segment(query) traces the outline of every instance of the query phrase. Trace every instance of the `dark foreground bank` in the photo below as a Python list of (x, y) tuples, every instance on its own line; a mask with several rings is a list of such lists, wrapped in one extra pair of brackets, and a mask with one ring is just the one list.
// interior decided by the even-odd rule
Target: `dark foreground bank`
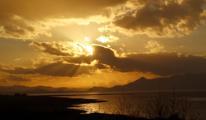
[[(88, 114), (84, 114), (85, 111), (70, 109), (70, 107), (81, 104), (90, 103), (100, 102), (102, 101), (87, 99), (75, 99), (61, 98), (45, 96), (25, 96), (19, 95), (17, 96), (0, 96), (0, 114), (2, 118), (7, 119), (22, 119), (29, 120), (33, 119), (38, 120), (149, 120), (149, 119), (143, 118), (139, 118), (121, 115), (97, 114), (99, 113)], [(151, 120), (180, 120), (182, 119), (178, 119), (175, 115), (167, 119), (159, 119), (161, 118), (150, 119)]]

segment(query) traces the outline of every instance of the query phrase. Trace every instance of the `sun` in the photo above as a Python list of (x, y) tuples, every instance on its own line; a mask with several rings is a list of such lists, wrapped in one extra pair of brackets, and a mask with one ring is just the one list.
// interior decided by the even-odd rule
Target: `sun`
[(76, 44), (74, 48), (75, 52), (76, 50), (77, 55), (81, 55), (80, 56), (84, 55), (88, 56), (92, 56), (94, 52), (94, 49), (92, 44), (90, 44), (83, 42), (80, 42), (76, 43)]
[(107, 36), (103, 35), (99, 37), (98, 36), (97, 41), (98, 41), (102, 43), (106, 43), (110, 41), (110, 38)]
[(91, 41), (91, 37), (87, 36), (85, 36), (84, 39), (84, 41), (89, 42)]
[(72, 43), (72, 49), (73, 47), (72, 51), (75, 57), (76, 56), (92, 56), (94, 53), (94, 49), (91, 39), (92, 41), (91, 37), (86, 36), (86, 37), (83, 38), (83, 40), (76, 41)]
[(87, 55), (92, 56), (94, 53), (94, 49), (92, 45), (85, 45), (84, 44), (83, 49), (86, 51)]

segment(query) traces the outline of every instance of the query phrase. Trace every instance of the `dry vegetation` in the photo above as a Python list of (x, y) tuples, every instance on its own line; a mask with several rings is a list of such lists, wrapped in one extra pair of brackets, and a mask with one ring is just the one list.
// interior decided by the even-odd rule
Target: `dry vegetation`
[[(170, 95), (159, 95), (148, 98), (143, 102), (136, 105), (133, 103), (125, 96), (120, 97), (117, 103), (116, 102), (117, 110), (114, 112), (118, 114), (123, 114), (131, 116), (148, 118), (149, 119), (163, 119), (182, 120), (200, 120), (199, 115), (196, 111), (194, 111), (191, 103), (188, 98), (184, 97), (179, 97), (174, 94)], [(138, 100), (137, 103), (139, 102)]]

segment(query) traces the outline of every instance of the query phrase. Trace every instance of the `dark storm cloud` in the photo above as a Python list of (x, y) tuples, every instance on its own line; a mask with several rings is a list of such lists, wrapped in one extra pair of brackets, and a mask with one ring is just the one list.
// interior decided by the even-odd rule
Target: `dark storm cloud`
[(95, 50), (95, 52), (93, 56), (87, 57), (82, 57), (74, 59), (71, 59), (70, 62), (89, 62), (92, 60), (98, 60), (100, 65), (109, 65), (112, 69), (123, 72), (130, 72), (134, 71), (149, 72), (161, 75), (169, 75), (187, 73), (201, 73), (206, 72), (206, 59), (202, 57), (194, 56), (179, 55), (175, 53), (166, 53), (146, 54), (139, 54), (127, 55), (129, 56), (123, 58), (119, 57), (116, 57), (114, 53), (111, 49), (100, 46), (94, 46)]
[(32, 46), (44, 52), (52, 55), (63, 56), (69, 56), (72, 54), (69, 54), (66, 48), (63, 48), (65, 47), (61, 44), (56, 42), (32, 42), (31, 45)]
[[(101, 69), (112, 69), (116, 71), (125, 72), (148, 72), (160, 75), (171, 75), (189, 73), (205, 73), (206, 71), (206, 58), (202, 57), (195, 56), (179, 55), (175, 53), (167, 53), (145, 54), (135, 54), (129, 55), (125, 57), (119, 57), (115, 56), (114, 51), (109, 48), (104, 47), (100, 46), (94, 46), (95, 51), (93, 56), (85, 56), (73, 58), (74, 57), (66, 57), (65, 56), (64, 61), (70, 63), (65, 63), (61, 62), (53, 63), (42, 65), (38, 67), (29, 69), (22, 68), (8, 69), (1, 69), (1, 71), (7, 72), (13, 74), (38, 74), (56, 76), (77, 76), (83, 74), (91, 74), (96, 71), (94, 70)], [(90, 66), (89, 65), (94, 60), (98, 61), (98, 63), (94, 65)], [(89, 64), (86, 66), (84, 66), (80, 64), (85, 63)]]
[(204, 18), (202, 15), (204, 11), (203, 7), (206, 3), (204, 0), (182, 0), (182, 2), (180, 2), (180, 0), (148, 0), (141, 0), (139, 1), (143, 6), (144, 7), (140, 7), (133, 11), (134, 12), (129, 12), (121, 16), (118, 16), (114, 22), (114, 24), (122, 28), (124, 28), (128, 30), (132, 30), (136, 33), (143, 33), (153, 37), (154, 36), (163, 36), (180, 35), (184, 35), (188, 34), (196, 28), (203, 22), (205, 23), (206, 19), (204, 15)]
[(68, 62), (76, 64), (75, 63), (81, 64), (79, 63), (86, 63), (88, 64), (95, 60), (98, 60), (99, 64), (104, 65), (113, 65), (111, 64), (115, 63), (118, 58), (115, 56), (114, 51), (109, 48), (108, 48), (101, 46), (97, 45), (93, 45), (94, 51), (94, 52), (92, 56), (88, 56), (72, 57), (65, 57), (64, 60)]

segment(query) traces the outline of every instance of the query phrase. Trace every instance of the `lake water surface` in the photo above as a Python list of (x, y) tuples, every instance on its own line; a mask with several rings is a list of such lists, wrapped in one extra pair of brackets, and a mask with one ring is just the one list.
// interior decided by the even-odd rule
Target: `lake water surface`
[(99, 113), (118, 114), (122, 114), (138, 116), (138, 115), (145, 116), (145, 111), (151, 107), (151, 102), (154, 102), (154, 98), (155, 99), (159, 101), (160, 100), (159, 98), (163, 96), (167, 96), (167, 99), (169, 95), (172, 99), (172, 97), (175, 97), (175, 99), (182, 99), (187, 100), (187, 105), (184, 101), (178, 105), (180, 106), (185, 105), (186, 108), (190, 114), (199, 116), (202, 120), (206, 120), (206, 92), (184, 92), (172, 93), (164, 92), (160, 93), (154, 92), (133, 92), (131, 93), (123, 93), (125, 94), (117, 93), (107, 93), (83, 94), (71, 96), (72, 95), (66, 96), (62, 97), (77, 98), (94, 99), (106, 101), (104, 102), (87, 104), (83, 104), (78, 106), (73, 107), (76, 109), (86, 110), (86, 113), (93, 113), (97, 112)]

